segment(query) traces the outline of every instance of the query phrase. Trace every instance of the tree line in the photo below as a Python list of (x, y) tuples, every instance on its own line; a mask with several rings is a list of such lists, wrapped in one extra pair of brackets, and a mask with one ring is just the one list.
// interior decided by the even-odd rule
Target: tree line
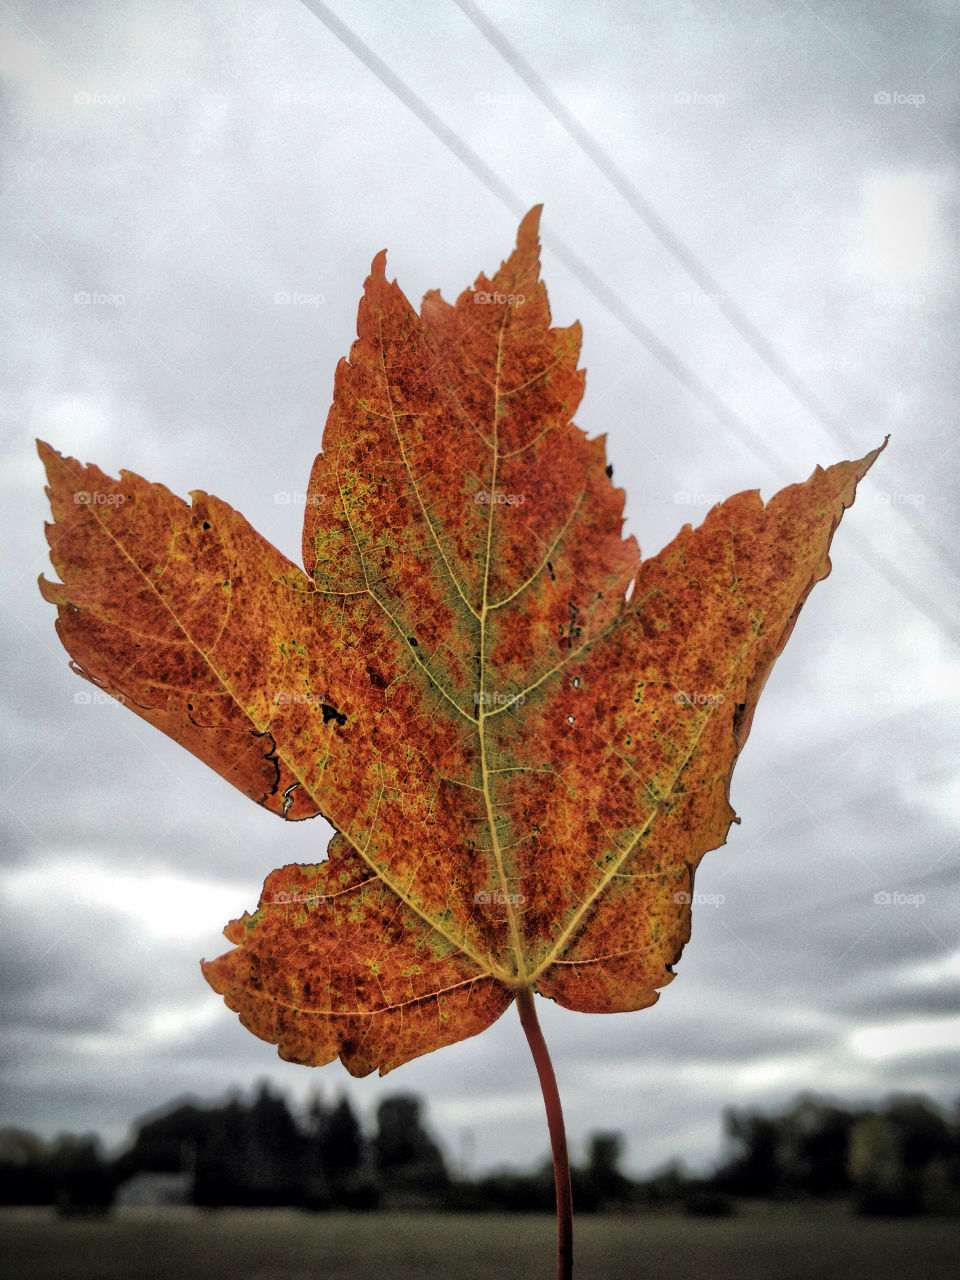
[[(470, 1179), (463, 1170), (454, 1173), (425, 1123), (421, 1099), (407, 1093), (385, 1097), (376, 1109), (374, 1130), (367, 1134), (345, 1095), (331, 1105), (316, 1097), (299, 1117), (282, 1095), (263, 1083), (246, 1102), (237, 1097), (218, 1105), (179, 1103), (137, 1124), (131, 1143), (118, 1155), (107, 1159), (96, 1136), (62, 1135), (50, 1143), (15, 1127), (0, 1130), (0, 1205), (55, 1204), (64, 1213), (105, 1211), (114, 1203), (187, 1203), (206, 1208), (288, 1206), (310, 1210), (402, 1208), (554, 1212), (553, 1169), (548, 1158), (533, 1172), (501, 1170)], [(849, 1107), (807, 1096), (778, 1114), (730, 1110), (724, 1116), (728, 1152), (711, 1175), (691, 1177), (678, 1162), (645, 1179), (631, 1179), (621, 1169), (626, 1144), (620, 1132), (597, 1132), (588, 1137), (586, 1160), (572, 1169), (577, 1212), (628, 1211), (676, 1204), (695, 1214), (731, 1213), (742, 1198), (844, 1199), (857, 1211), (874, 1214), (960, 1213), (960, 1104), (949, 1114), (922, 1097), (895, 1096), (876, 1107)]]

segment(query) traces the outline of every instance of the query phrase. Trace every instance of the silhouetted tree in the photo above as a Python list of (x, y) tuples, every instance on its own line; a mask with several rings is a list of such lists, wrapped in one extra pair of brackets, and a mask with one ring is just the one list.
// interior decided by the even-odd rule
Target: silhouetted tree
[(555, 1188), (552, 1162), (547, 1161), (534, 1173), (521, 1173), (510, 1170), (500, 1170), (482, 1177), (477, 1184), (479, 1207), (493, 1211), (553, 1213), (555, 1209)]
[(773, 1194), (780, 1189), (781, 1180), (777, 1157), (777, 1123), (771, 1118), (756, 1114), (728, 1110), (724, 1114), (724, 1126), (729, 1137), (741, 1149), (726, 1166), (718, 1180), (734, 1193), (749, 1196)]
[(780, 1184), (784, 1190), (818, 1196), (837, 1196), (848, 1187), (847, 1159), (850, 1133), (856, 1118), (851, 1113), (816, 1098), (805, 1098), (778, 1120), (777, 1125), (775, 1152)]
[(856, 1203), (861, 1212), (876, 1214), (898, 1214), (915, 1211), (917, 1205), (915, 1196), (908, 1185), (904, 1165), (901, 1139), (896, 1127), (886, 1116), (870, 1114), (863, 1117), (854, 1125), (851, 1135), (848, 1167), (851, 1181), (856, 1191)]
[(634, 1185), (622, 1173), (619, 1168), (624, 1146), (623, 1136), (615, 1132), (598, 1132), (591, 1135), (588, 1145), (588, 1162), (583, 1168), (577, 1167), (571, 1172), (575, 1207), (582, 1212), (601, 1211), (621, 1205), (630, 1197)]
[(49, 1156), (55, 1188), (55, 1202), (60, 1213), (66, 1215), (107, 1212), (114, 1200), (115, 1184), (110, 1169), (100, 1154), (99, 1139), (93, 1135), (77, 1136), (62, 1134), (55, 1140)]
[(345, 1094), (332, 1109), (326, 1109), (316, 1098), (308, 1114), (306, 1163), (308, 1182), (307, 1203), (313, 1208), (340, 1206), (352, 1208), (374, 1208), (379, 1198), (378, 1189), (370, 1171), (366, 1167), (366, 1145), (362, 1130), (348, 1098)]
[(46, 1143), (34, 1134), (17, 1128), (7, 1128), (0, 1131), (0, 1205), (36, 1205), (53, 1203), (55, 1197), (55, 1183)]
[(421, 1100), (412, 1095), (394, 1095), (383, 1100), (377, 1108), (377, 1129), (373, 1143), (375, 1169), (385, 1189), (395, 1192), (417, 1192), (437, 1196), (446, 1191), (450, 1181), (442, 1153), (421, 1122)]

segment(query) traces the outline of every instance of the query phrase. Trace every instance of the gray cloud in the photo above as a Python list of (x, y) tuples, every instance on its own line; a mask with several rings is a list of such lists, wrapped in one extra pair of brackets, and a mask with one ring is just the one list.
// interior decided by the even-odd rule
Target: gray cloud
[[(717, 1154), (722, 1107), (776, 1105), (811, 1086), (853, 1099), (919, 1088), (946, 1102), (955, 1090), (957, 979), (957, 579), (946, 563), (956, 543), (955, 349), (957, 264), (947, 236), (960, 203), (960, 173), (947, 141), (955, 118), (956, 20), (948, 6), (732, 13), (727, 6), (607, 3), (572, 25), (562, 3), (484, 8), (715, 276), (723, 297), (705, 297), (455, 6), (340, 4), (339, 14), (528, 205), (544, 200), (544, 271), (556, 323), (583, 322), (587, 390), (578, 423), (604, 434), (633, 531), (648, 555), (704, 516), (713, 497), (759, 486), (765, 497), (813, 469), (893, 437), (836, 538), (831, 579), (816, 588), (768, 685), (731, 789), (742, 823), (698, 871), (695, 915), (693, 937), (658, 1006), (638, 1014), (586, 1018), (541, 1002), (575, 1145), (590, 1128), (624, 1127), (634, 1167)], [(322, 857), (330, 831), (320, 820), (288, 827), (252, 805), (172, 743), (117, 706), (82, 704), (35, 577), (52, 574), (41, 532), (47, 513), (33, 435), (115, 474), (123, 466), (186, 494), (197, 487), (220, 495), (298, 562), (302, 492), (320, 442), (337, 362), (350, 347), (364, 274), (379, 248), (412, 302), (437, 284), (451, 298), (510, 251), (517, 220), (304, 7), (292, 1), (85, 5), (81, 16), (38, 0), (8, 13), (8, 143), (2, 163), (6, 418), (0, 481), (9, 555), (0, 579), (4, 684), (5, 1120), (42, 1129), (97, 1128), (118, 1143), (132, 1119), (178, 1093), (214, 1098), (265, 1075), (303, 1101), (310, 1089), (345, 1090), (368, 1112), (394, 1087), (423, 1092), (443, 1133), (473, 1130), (479, 1166), (547, 1151), (537, 1083), (512, 1009), (484, 1035), (411, 1064), (384, 1081), (352, 1081), (337, 1064), (313, 1073), (282, 1063), (207, 991), (195, 962), (226, 948), (219, 929), (254, 903), (271, 867)], [(558, 235), (783, 459), (774, 466), (722, 425), (557, 260)], [(746, 312), (830, 412), (830, 424), (800, 407), (726, 321), (727, 296)], [(155, 893), (161, 928), (128, 895), (138, 882)], [(170, 888), (193, 896), (178, 929)], [(886, 561), (880, 572), (858, 552), (854, 533)], [(875, 894), (924, 895), (923, 903), (875, 902)], [(309, 305), (278, 304), (283, 293), (311, 296)], [(93, 894), (76, 901), (85, 866)]]

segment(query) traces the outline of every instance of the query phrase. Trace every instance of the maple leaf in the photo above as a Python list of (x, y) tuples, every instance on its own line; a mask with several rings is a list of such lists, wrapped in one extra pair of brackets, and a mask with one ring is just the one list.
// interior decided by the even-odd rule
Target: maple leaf
[(326, 860), (272, 872), (256, 909), (225, 929), (233, 950), (202, 966), (205, 977), (251, 1030), (293, 1061), (316, 1065), (340, 1057), (351, 1073), (385, 1072), (417, 1056), (482, 1031), (521, 993), (536, 991), (575, 1011), (630, 1011), (654, 1003), (689, 937), (694, 872), (704, 852), (721, 845), (734, 818), (728, 782), (765, 680), (812, 586), (829, 572), (828, 550), (835, 527), (879, 449), (784, 489), (764, 506), (756, 490), (733, 495), (647, 562), (622, 530), (623, 493), (612, 485), (602, 437), (592, 440), (571, 422), (583, 392), (579, 325), (554, 329), (539, 278), (537, 208), (522, 221), (514, 254), (451, 305), (430, 291), (418, 316), (376, 256), (359, 309), (357, 340), (337, 369), (334, 397), (307, 492), (302, 571), (283, 557), (224, 501), (195, 491), (190, 504), (126, 471), (116, 480), (42, 446), (54, 519), (47, 534), (60, 583), (40, 581), (76, 670), (191, 751), (251, 798), (289, 821), (324, 815), (336, 829)]

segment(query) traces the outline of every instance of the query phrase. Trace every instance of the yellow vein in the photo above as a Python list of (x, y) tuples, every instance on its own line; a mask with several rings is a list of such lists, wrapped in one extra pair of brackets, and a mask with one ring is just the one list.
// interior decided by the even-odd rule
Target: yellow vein
[(527, 580), (519, 586), (510, 595), (490, 606), (491, 610), (499, 609), (511, 601), (530, 585), (540, 575), (567, 531), (579, 508), (585, 494), (586, 489), (582, 490), (566, 520), (547, 550), (540, 564)]
[[(272, 718), (261, 725), (251, 712), (242, 706), (234, 691), (203, 649), (197, 643), (168, 602), (156, 589), (155, 585), (96, 511), (92, 508), (92, 513), (102, 531), (134, 569), (161, 603), (177, 627), (184, 635), (216, 679), (259, 732), (268, 732)], [(433, 930), (470, 958), (483, 972), (506, 981), (511, 981), (511, 975), (501, 974), (489, 959), (482, 958), (461, 938), (453, 936), (404, 894), (382, 869), (376, 866), (339, 822), (334, 824), (349, 844), (375, 875), (422, 920)], [(274, 737), (277, 759), (282, 759), (292, 774), (300, 783), (322, 813), (325, 807), (295, 763), (288, 757)]]
[(457, 592), (468, 609), (475, 618), (479, 616), (465, 594), (449, 562), (424, 502), (408, 459), (397, 421), (397, 417), (387, 375), (382, 329), (382, 315), (378, 306), (377, 318), (380, 341), (380, 368), (394, 432), (403, 464), (416, 497), (424, 520), (449, 576)]
[[(682, 762), (676, 770), (669, 786), (634, 837), (587, 896), (560, 935), (555, 945), (529, 980), (534, 981), (552, 964), (567, 946), (579, 928), (584, 916), (621, 870), (624, 863), (632, 854), (638, 843), (647, 833), (668, 799), (672, 796), (683, 772), (692, 758), (711, 718), (720, 708), (715, 706), (703, 719)], [(742, 665), (744, 655), (750, 646), (746, 645), (733, 668), (725, 691), (731, 687), (736, 670)]]
[(578, 657), (594, 645), (599, 643), (615, 630), (621, 620), (621, 615), (619, 615), (596, 635), (583, 642), (576, 650), (571, 650), (553, 666), (546, 671), (531, 684), (513, 696), (512, 702), (494, 708), (486, 713), (488, 718), (513, 709), (517, 704), (522, 705), (522, 701), (553, 675), (559, 673), (572, 660)]
[[(477, 718), (480, 751), (480, 765), (486, 815), (501, 888), (506, 904), (509, 928), (515, 955), (518, 978), (522, 981), (526, 979), (525, 966), (517, 917), (508, 889), (490, 787), (490, 776), (488, 772), (485, 722), (487, 715), (485, 704), (480, 702)], [(486, 673), (486, 627), (493, 532), (493, 523), (496, 505), (491, 502), (488, 516), (480, 626), (480, 687), (484, 688)], [(491, 493), (496, 491), (499, 457), (499, 426), (500, 396), (499, 391), (503, 350), (504, 318), (498, 330), (493, 408), (493, 451), (491, 481)]]
[(286, 1002), (276, 997), (261, 995), (260, 999), (269, 999), (271, 1003), (300, 1014), (312, 1016), (337, 1018), (342, 1017), (375, 1017), (382, 1016), (409, 1006), (419, 1004), (486, 980), (490, 975), (484, 973), (419, 996), (414, 996), (407, 1000), (393, 1003), (380, 1008), (347, 1010), (339, 1009), (313, 1009)]
[(343, 504), (346, 521), (352, 535), (363, 573), (366, 593), (391, 621), (397, 633), (401, 637), (414, 664), (418, 666), (427, 679), (456, 711), (471, 723), (475, 723), (476, 719), (463, 710), (431, 672), (408, 642), (407, 629), (401, 626), (398, 620), (386, 605), (374, 592), (369, 584), (369, 578), (363, 552), (346, 503), (342, 486), (338, 476), (337, 482)]

